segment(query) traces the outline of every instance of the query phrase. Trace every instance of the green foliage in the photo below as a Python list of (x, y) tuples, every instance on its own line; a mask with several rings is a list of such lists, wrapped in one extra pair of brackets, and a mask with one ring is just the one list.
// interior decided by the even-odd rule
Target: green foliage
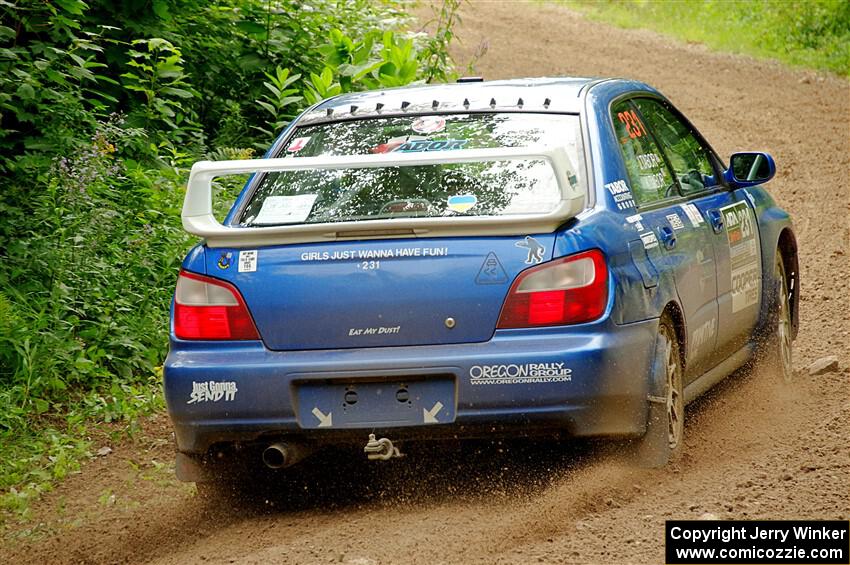
[(144, 102), (136, 111), (140, 123), (146, 130), (168, 135), (181, 142), (190, 134), (198, 131), (194, 110), (189, 106), (184, 107), (184, 101), (199, 97), (198, 93), (189, 86), (181, 51), (168, 41), (160, 38), (145, 39), (131, 41), (132, 48), (127, 51), (129, 58), (126, 65), (131, 69), (121, 75), (125, 90), (141, 93), (144, 97)]
[(271, 130), (267, 129), (264, 124), (260, 126), (254, 126), (257, 131), (269, 137), (282, 130), (289, 121), (294, 117), (296, 106), (304, 100), (298, 88), (291, 88), (291, 86), (302, 77), (298, 74), (290, 76), (290, 70), (278, 67), (273, 74), (265, 73), (269, 81), (264, 81), (263, 85), (269, 92), (263, 94), (257, 104), (269, 112)]
[[(181, 229), (179, 216), (188, 166), (197, 159), (245, 159), (267, 146), (296, 114), (308, 105), (335, 94), (453, 76), (447, 49), (454, 18), (443, 22), (438, 40), (409, 32), (400, 0), (301, 0), (293, 2), (262, 0), (25, 0), (0, 3), (0, 209), (0, 508), (25, 513), (27, 501), (76, 468), (89, 451), (86, 428), (92, 422), (124, 422), (118, 429), (131, 429), (137, 416), (162, 406), (159, 379), (167, 345), (169, 304), (179, 263), (192, 241)], [(243, 183), (232, 178), (216, 183), (216, 212), (222, 217)], [(446, 0), (447, 13), (455, 13), (457, 0)]]
[(564, 0), (569, 4), (597, 19), (605, 20), (624, 27), (650, 28), (687, 41), (698, 41), (716, 49), (778, 59), (790, 64), (832, 71), (844, 76), (850, 76), (850, 3), (845, 0), (684, 0), (676, 1), (622, 0)]

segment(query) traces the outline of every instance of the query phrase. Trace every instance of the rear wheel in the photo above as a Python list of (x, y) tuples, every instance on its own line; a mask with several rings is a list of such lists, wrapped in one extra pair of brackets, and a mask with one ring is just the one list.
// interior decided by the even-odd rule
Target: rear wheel
[(679, 343), (671, 320), (666, 314), (660, 321), (656, 339), (655, 354), (652, 366), (653, 378), (664, 383), (662, 395), (651, 399), (645, 436), (636, 441), (634, 454), (636, 463), (643, 467), (661, 467), (679, 458), (682, 451), (684, 428), (684, 402), (681, 359)]

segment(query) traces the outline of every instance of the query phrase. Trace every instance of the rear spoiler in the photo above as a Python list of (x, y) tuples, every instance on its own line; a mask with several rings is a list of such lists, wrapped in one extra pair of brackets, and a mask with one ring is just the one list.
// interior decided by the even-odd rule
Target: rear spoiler
[[(579, 213), (585, 207), (585, 191), (569, 181), (576, 178), (565, 149), (561, 147), (498, 148), (347, 156), (333, 156), (197, 162), (192, 166), (182, 212), (183, 227), (188, 232), (204, 238), (209, 247), (253, 247), (265, 245), (359, 239), (414, 237), (439, 237), (485, 235), (517, 235), (551, 232), (568, 219)], [(212, 203), (212, 180), (217, 177), (237, 174), (318, 169), (352, 169), (500, 161), (512, 160), (546, 160), (553, 168), (561, 193), (561, 202), (549, 213), (502, 216), (469, 216), (398, 218), (311, 224), (295, 224), (260, 227), (225, 227), (214, 218)]]

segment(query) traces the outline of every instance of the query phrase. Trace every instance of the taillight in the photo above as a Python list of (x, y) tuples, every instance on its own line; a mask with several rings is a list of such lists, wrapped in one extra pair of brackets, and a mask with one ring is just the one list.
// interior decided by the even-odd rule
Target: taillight
[(176, 286), (174, 312), (174, 333), (177, 338), (189, 340), (258, 340), (259, 336), (251, 316), (239, 291), (231, 283), (181, 270)]
[(592, 250), (545, 263), (520, 273), (512, 285), (502, 309), (498, 325), (500, 329), (572, 324), (591, 321), (602, 316), (607, 305), (608, 295), (608, 279), (606, 263), (602, 251)]

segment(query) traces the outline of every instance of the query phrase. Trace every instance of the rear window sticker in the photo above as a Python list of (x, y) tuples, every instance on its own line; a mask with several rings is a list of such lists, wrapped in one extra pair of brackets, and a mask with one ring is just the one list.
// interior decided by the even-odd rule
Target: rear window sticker
[(238, 272), (255, 272), (257, 269), (257, 250), (244, 250), (239, 252), (238, 268)]
[(316, 194), (302, 194), (304, 195), (284, 196), (270, 196), (265, 199), (259, 212), (253, 222), (253, 224), (273, 224), (296, 223), (304, 222), (310, 214), (318, 195)]
[(674, 230), (680, 230), (686, 228), (680, 217), (676, 213), (672, 213), (665, 216)]
[(646, 250), (652, 249), (658, 247), (659, 244), (656, 235), (652, 232), (645, 232), (640, 235), (643, 245)]
[(525, 262), (527, 264), (532, 264), (541, 263), (543, 260), (543, 256), (545, 252), (545, 247), (532, 237), (527, 235), (524, 239), (515, 243), (516, 247), (527, 249), (528, 253)]
[(725, 227), (730, 252), (732, 309), (734, 313), (759, 303), (760, 294), (761, 273), (759, 251), (754, 214), (745, 201), (737, 203), (720, 209)]
[(401, 213), (410, 214), (414, 214), (418, 212), (427, 212), (431, 206), (429, 201), (424, 199), (401, 199), (391, 201), (383, 205), (380, 211), (381, 214), (397, 214)]
[(612, 196), (614, 201), (617, 205), (617, 210), (624, 210), (634, 208), (635, 204), (631, 190), (624, 180), (621, 179), (604, 185)]
[(370, 149), (370, 152), (374, 154), (382, 154), (394, 151), (407, 142), (421, 140), (427, 140), (427, 138), (423, 136), (396, 136), (398, 137), (391, 138), (386, 142), (378, 145)]
[(306, 137), (300, 137), (294, 138), (287, 148), (286, 151), (290, 153), (295, 153), (303, 149), (311, 139), (311, 135)]
[(442, 151), (456, 150), (463, 149), (469, 141), (466, 139), (448, 139), (446, 140), (424, 140), (410, 141), (406, 142), (392, 151), (398, 152), (419, 152)]
[(629, 111), (619, 112), (617, 115), (619, 121), (625, 125), (628, 136), (621, 139), (621, 143), (625, 144), (628, 140), (639, 138), (648, 134), (642, 122), (633, 109)]
[(691, 223), (695, 228), (700, 226), (700, 225), (705, 222), (700, 212), (695, 205), (691, 204), (684, 204), (680, 206), (688, 217)]
[(192, 381), (192, 390), (187, 404), (207, 402), (217, 402), (221, 401), (228, 402), (235, 400), (235, 396), (238, 390), (235, 382), (229, 381), (210, 381), (198, 382)]
[(457, 195), (449, 196), (447, 200), (447, 205), (448, 209), (457, 212), (462, 213), (466, 212), (472, 208), (477, 204), (477, 196), (470, 194), (466, 194), (464, 195)]
[(444, 130), (446, 126), (446, 121), (444, 118), (437, 116), (426, 116), (418, 118), (414, 121), (411, 127), (412, 130), (418, 133), (425, 134), (431, 134), (440, 132)]
[(219, 257), (217, 264), (218, 268), (224, 270), (228, 269), (232, 263), (232, 257), (233, 253), (228, 251), (229, 252), (222, 252)]
[(638, 163), (639, 169), (643, 171), (656, 169), (661, 166), (663, 162), (657, 154), (653, 153), (649, 153), (645, 154), (634, 155)]
[(474, 282), (479, 285), (502, 284), (508, 282), (508, 276), (504, 269), (495, 252), (489, 252), (484, 261)]

